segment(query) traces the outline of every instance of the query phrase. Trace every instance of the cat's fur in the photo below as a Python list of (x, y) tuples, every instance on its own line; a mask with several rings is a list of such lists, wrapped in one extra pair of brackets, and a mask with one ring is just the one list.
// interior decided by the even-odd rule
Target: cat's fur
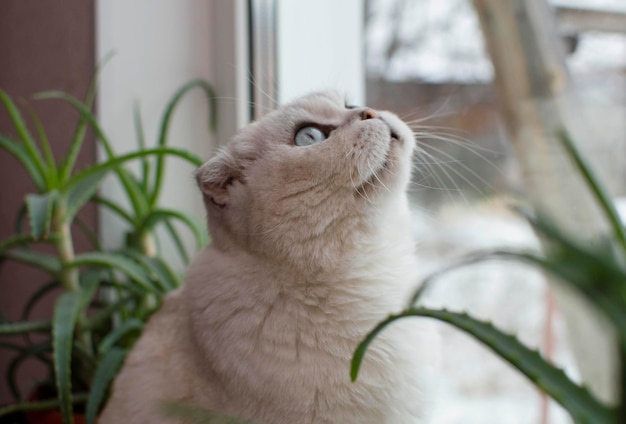
[[(357, 383), (349, 381), (350, 360), (358, 343), (380, 320), (404, 307), (415, 284), (417, 270), (406, 191), (410, 176), (412, 152), (415, 144), (411, 130), (392, 113), (346, 108), (343, 98), (333, 93), (318, 93), (299, 99), (243, 129), (228, 146), (198, 170), (197, 177), (205, 199), (212, 244), (194, 257), (183, 288), (167, 296), (161, 310), (151, 319), (114, 384), (111, 397), (101, 417), (100, 424), (135, 423), (171, 423), (160, 413), (162, 401), (180, 401), (263, 423), (290, 424), (313, 423), (425, 423), (430, 411), (438, 342), (425, 321), (413, 318), (393, 325), (381, 333), (368, 350)], [(325, 141), (306, 147), (294, 146), (294, 132), (304, 124), (315, 124), (332, 131)]]

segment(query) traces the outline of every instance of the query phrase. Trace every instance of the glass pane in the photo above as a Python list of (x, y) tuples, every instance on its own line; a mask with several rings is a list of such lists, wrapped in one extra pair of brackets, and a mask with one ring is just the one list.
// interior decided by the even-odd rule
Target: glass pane
[[(537, 248), (538, 242), (525, 223), (507, 208), (507, 197), (521, 186), (520, 172), (510, 149), (493, 85), (493, 68), (484, 48), (478, 20), (470, 0), (365, 0), (365, 36), (366, 95), (368, 107), (393, 110), (411, 124), (419, 144), (411, 193), (415, 218), (414, 229), (425, 274), (466, 253), (496, 247)], [(567, 60), (584, 119), (592, 125), (590, 140), (578, 140), (615, 195), (623, 195), (625, 191), (626, 91), (626, 27), (611, 22), (618, 15), (624, 20), (626, 5), (622, 0), (554, 1), (558, 23), (569, 53)], [(457, 272), (440, 281), (425, 299), (427, 305), (468, 311), (475, 316), (495, 322), (499, 328), (519, 335), (523, 342), (539, 348), (574, 376), (578, 373), (566, 337), (565, 326), (542, 276), (528, 268), (507, 263), (484, 265)], [(468, 337), (449, 327), (442, 327), (443, 371), (439, 403), (433, 422), (440, 424), (484, 424), (571, 423), (569, 416), (553, 404), (546, 411), (540, 393), (518, 373)]]

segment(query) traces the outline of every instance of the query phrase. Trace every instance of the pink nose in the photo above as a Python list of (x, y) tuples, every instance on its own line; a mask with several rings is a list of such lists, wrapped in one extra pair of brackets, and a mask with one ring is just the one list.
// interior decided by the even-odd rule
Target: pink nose
[(377, 115), (375, 111), (371, 109), (367, 108), (369, 109), (366, 109), (361, 112), (361, 118), (362, 120), (375, 119), (377, 118)]

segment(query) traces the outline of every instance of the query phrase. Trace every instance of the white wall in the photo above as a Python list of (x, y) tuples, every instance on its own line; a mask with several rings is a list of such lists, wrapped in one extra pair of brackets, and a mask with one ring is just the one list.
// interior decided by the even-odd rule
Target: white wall
[[(97, 56), (101, 57), (112, 51), (116, 54), (101, 74), (97, 107), (97, 112), (105, 131), (119, 153), (136, 148), (132, 110), (134, 101), (140, 101), (146, 139), (149, 144), (155, 144), (161, 116), (167, 102), (177, 88), (195, 77), (212, 81), (211, 2), (200, 0), (99, 0), (96, 11), (97, 35)], [(194, 91), (183, 101), (175, 114), (170, 130), (170, 146), (190, 150), (204, 158), (208, 156), (212, 141), (207, 126), (207, 106), (202, 94)], [(162, 205), (192, 212), (203, 218), (204, 214), (192, 174), (193, 167), (173, 157), (168, 161)], [(103, 210), (100, 222), (100, 233), (106, 247), (118, 247), (122, 236), (117, 219)], [(110, 178), (102, 188), (104, 196), (117, 197), (121, 196), (117, 182)]]
[(363, 35), (363, 0), (326, 0), (306, 1), (278, 0), (278, 82), (279, 102), (283, 103), (308, 92), (329, 89), (333, 89), (345, 94), (353, 104), (365, 104), (365, 83), (363, 53), (364, 48)]
[[(98, 0), (96, 4), (97, 52), (98, 59), (112, 51), (116, 54), (103, 71), (100, 79), (97, 112), (104, 129), (119, 153), (136, 148), (132, 114), (133, 102), (140, 101), (146, 138), (151, 145), (155, 143), (160, 119), (165, 105), (177, 88), (194, 78), (205, 78), (215, 89), (218, 99), (218, 130), (211, 135), (206, 126), (207, 107), (201, 91), (193, 92), (180, 104), (170, 130), (171, 146), (191, 150), (205, 159), (218, 144), (226, 142), (235, 131), (246, 123), (248, 116), (248, 52), (246, 0)], [(363, 0), (319, 0), (315, 2), (278, 0), (278, 67), (277, 81), (280, 104), (313, 90), (334, 89), (346, 94), (351, 102), (362, 105), (365, 100), (362, 33), (363, 17)], [(191, 212), (201, 218), (205, 215), (192, 175), (193, 168), (172, 157), (168, 162), (162, 202), (163, 206)], [(123, 234), (120, 220), (103, 210), (101, 214), (100, 233), (105, 247), (115, 247), (121, 245)], [(111, 177), (102, 188), (102, 194), (115, 198), (124, 197), (115, 179)], [(191, 238), (186, 239), (191, 247)]]

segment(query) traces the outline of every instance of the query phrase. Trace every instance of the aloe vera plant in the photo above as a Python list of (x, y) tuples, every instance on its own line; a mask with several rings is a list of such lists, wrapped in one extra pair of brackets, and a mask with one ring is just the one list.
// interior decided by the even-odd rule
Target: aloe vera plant
[[(626, 422), (626, 319), (626, 240), (624, 228), (613, 204), (591, 169), (566, 133), (561, 131), (559, 138), (565, 152), (573, 162), (596, 199), (612, 229), (612, 234), (608, 237), (586, 245), (561, 232), (545, 218), (522, 210), (519, 211), (530, 223), (538, 234), (548, 241), (549, 247), (543, 256), (527, 252), (505, 251), (495, 251), (480, 253), (464, 258), (452, 266), (427, 277), (405, 310), (397, 314), (391, 315), (372, 330), (356, 349), (352, 360), (351, 377), (354, 382), (358, 376), (359, 369), (369, 345), (383, 329), (397, 320), (407, 317), (428, 317), (447, 323), (469, 334), (484, 344), (531, 380), (534, 384), (566, 409), (576, 423), (603, 424), (617, 424)], [(559, 369), (541, 357), (539, 353), (528, 348), (514, 337), (499, 330), (491, 323), (480, 321), (466, 314), (415, 306), (428, 285), (449, 270), (491, 259), (507, 259), (528, 263), (563, 281), (586, 298), (613, 324), (619, 339), (622, 373), (620, 386), (621, 398), (619, 405), (607, 405), (600, 402), (585, 388), (573, 382)]]
[[(177, 157), (196, 167), (202, 163), (201, 159), (189, 152), (167, 146), (168, 129), (177, 105), (187, 92), (197, 87), (205, 93), (209, 104), (209, 128), (215, 125), (214, 97), (210, 86), (205, 81), (195, 80), (180, 88), (167, 105), (161, 123), (156, 147), (147, 149), (138, 108), (135, 113), (138, 146), (136, 151), (118, 156), (91, 109), (95, 93), (96, 80), (95, 76), (84, 102), (62, 92), (41, 93), (36, 98), (68, 102), (80, 115), (68, 152), (61, 158), (54, 157), (42, 123), (33, 112), (32, 118), (37, 138), (32, 135), (20, 110), (6, 93), (0, 89), (0, 100), (14, 127), (17, 138), (0, 135), (0, 148), (15, 157), (27, 171), (38, 192), (26, 194), (24, 214), (28, 219), (28, 230), (24, 229), (22, 213), (18, 218), (18, 232), (12, 237), (0, 242), (0, 262), (6, 260), (18, 261), (45, 271), (50, 277), (50, 282), (40, 287), (27, 302), (20, 322), (0, 322), (0, 348), (18, 353), (7, 369), (7, 382), (15, 398), (15, 404), (0, 408), (0, 417), (17, 412), (59, 408), (66, 424), (73, 423), (73, 410), (78, 403), (86, 414), (87, 422), (93, 423), (109, 386), (127, 353), (149, 316), (159, 306), (162, 296), (180, 284), (180, 277), (165, 259), (157, 254), (154, 233), (157, 226), (164, 225), (185, 261), (189, 258), (173, 222), (178, 221), (192, 233), (198, 248), (208, 243), (206, 230), (196, 218), (185, 213), (160, 207), (159, 202), (167, 157)], [(96, 236), (80, 225), (75, 215), (88, 202), (97, 202), (122, 217), (131, 228), (125, 245), (113, 251), (102, 250)], [(57, 394), (57, 398), (28, 403), (21, 398), (15, 377), (17, 369), (27, 358), (35, 358), (47, 366)], [(108, 155), (103, 162), (79, 170), (75, 170), (75, 162), (89, 126)], [(108, 174), (115, 174), (129, 200), (130, 211), (116, 201), (98, 196), (98, 188)], [(56, 300), (53, 314), (49, 320), (29, 321), (29, 312), (49, 292), (62, 289)], [(75, 253), (72, 233), (77, 230), (87, 231), (93, 242), (93, 251), (79, 254)], [(141, 175), (136, 175), (125, 166), (132, 161), (141, 161)], [(55, 254), (42, 253), (32, 247), (37, 244), (53, 245)], [(35, 341), (29, 336), (34, 333), (44, 335)], [(24, 336), (22, 344), (16, 336)]]

